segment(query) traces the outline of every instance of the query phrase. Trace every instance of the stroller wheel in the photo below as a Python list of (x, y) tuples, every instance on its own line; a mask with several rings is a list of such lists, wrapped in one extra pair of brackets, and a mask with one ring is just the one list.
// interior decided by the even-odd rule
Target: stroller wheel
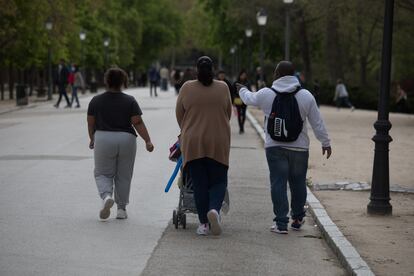
[(173, 212), (173, 223), (175, 227), (175, 229), (178, 229), (178, 219), (177, 212), (175, 209)]
[(181, 222), (183, 229), (186, 229), (186, 215), (184, 212), (181, 217)]

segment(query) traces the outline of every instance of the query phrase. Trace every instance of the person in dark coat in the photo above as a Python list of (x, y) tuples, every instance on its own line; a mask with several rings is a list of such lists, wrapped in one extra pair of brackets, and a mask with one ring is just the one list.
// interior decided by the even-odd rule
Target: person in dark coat
[(224, 70), (220, 70), (217, 75), (217, 79), (226, 83), (229, 89), (232, 102), (234, 101), (235, 89), (235, 88), (228, 79), (227, 80), (226, 74)]
[(151, 68), (149, 72), (150, 90), (150, 95), (152, 98), (153, 91), (154, 89), (154, 94), (156, 98), (157, 96), (157, 86), (159, 85), (160, 79), (160, 75), (158, 71), (155, 67), (151, 67)]
[[(244, 125), (245, 123), (247, 106), (243, 103), (236, 89), (234, 89), (231, 91), (233, 94), (233, 98), (232, 96), (233, 104), (237, 110), (238, 119), (239, 127), (239, 133), (242, 134), (244, 133)], [(247, 71), (243, 70), (240, 73), (238, 78), (236, 82), (246, 87), (247, 87), (247, 89), (251, 91), (251, 85), (248, 79)], [(236, 88), (236, 85), (232, 86)]]
[(66, 88), (68, 83), (69, 71), (65, 63), (65, 59), (61, 59), (60, 62), (58, 66), (56, 83), (58, 86), (59, 92), (59, 96), (58, 100), (54, 106), (58, 109), (60, 102), (62, 98), (62, 96), (64, 96), (67, 103), (68, 104), (64, 107), (67, 108), (71, 107), (71, 105), (69, 99), (67, 95)]

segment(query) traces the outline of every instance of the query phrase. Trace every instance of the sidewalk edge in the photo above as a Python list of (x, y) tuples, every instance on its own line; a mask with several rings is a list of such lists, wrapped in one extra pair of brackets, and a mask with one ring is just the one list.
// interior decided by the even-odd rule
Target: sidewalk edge
[[(350, 275), (361, 276), (373, 276), (375, 275), (353, 246), (343, 234), (331, 219), (323, 206), (307, 186), (307, 194), (308, 192), (307, 201), (310, 211), (329, 246), (333, 251), (347, 271)], [(262, 140), (265, 141), (265, 134), (263, 129), (251, 113), (247, 110), (245, 115)]]

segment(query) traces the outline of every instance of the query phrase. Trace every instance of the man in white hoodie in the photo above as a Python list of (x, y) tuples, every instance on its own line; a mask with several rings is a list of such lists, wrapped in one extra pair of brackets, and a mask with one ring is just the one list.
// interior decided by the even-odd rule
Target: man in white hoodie
[[(306, 176), (308, 165), (309, 151), (309, 138), (307, 132), (307, 121), (309, 121), (317, 139), (322, 143), (322, 154), (329, 158), (331, 154), (330, 140), (320, 113), (313, 95), (307, 89), (301, 89), (295, 94), (303, 124), (303, 128), (296, 141), (290, 142), (281, 142), (273, 140), (270, 136), (267, 130), (267, 120), (271, 112), (276, 93), (271, 88), (264, 88), (256, 92), (251, 92), (247, 88), (240, 85), (236, 85), (241, 99), (247, 105), (251, 105), (259, 107), (265, 113), (265, 149), (270, 173), (271, 191), (271, 196), (273, 204), (274, 217), (274, 224), (271, 228), (272, 232), (283, 234), (287, 234), (289, 220), (288, 216), (289, 210), (289, 204), (287, 194), (287, 184), (288, 180), (291, 194), (291, 217), (292, 219), (291, 228), (299, 231), (304, 222), (306, 197), (307, 196), (306, 185)], [(281, 61), (276, 67), (274, 76), (275, 80), (272, 85), (272, 88), (281, 93), (293, 93), (301, 86), (298, 80), (294, 75), (294, 67), (292, 63), (288, 61)]]

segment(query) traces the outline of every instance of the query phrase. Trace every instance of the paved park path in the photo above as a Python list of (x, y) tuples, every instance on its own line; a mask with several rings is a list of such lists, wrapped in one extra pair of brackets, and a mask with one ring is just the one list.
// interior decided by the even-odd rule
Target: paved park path
[(156, 149), (152, 154), (146, 152), (142, 140), (138, 141), (138, 149), (131, 194), (131, 202), (128, 208), (129, 218), (123, 222), (113, 218), (105, 223), (98, 221), (98, 213), (101, 202), (98, 196), (93, 177), (93, 152), (88, 149), (88, 140), (86, 124), (86, 107), (91, 97), (81, 99), (82, 109), (56, 109), (51, 105), (43, 105), (0, 115), (0, 254), (0, 275), (139, 275), (146, 263), (171, 217), (171, 211), (178, 195), (176, 190), (171, 191), (169, 195), (164, 194), (164, 187), (174, 166), (167, 158), (169, 145), (174, 142), (178, 133), (174, 112), (175, 96), (161, 93), (158, 99), (150, 99), (148, 91), (141, 89), (132, 89), (127, 92), (136, 97), (143, 109), (145, 122), (150, 130)]
[(142, 275), (146, 276), (153, 275), (261, 275), (345, 275), (345, 272), (321, 236), (319, 229), (314, 226), (314, 221), (308, 216), (302, 232), (290, 231), (288, 235), (278, 235), (269, 231), (273, 219), (268, 180), (268, 173), (263, 144), (247, 120), (246, 123), (246, 132), (243, 136), (238, 134), (237, 122), (234, 117), (232, 121), (232, 143), (229, 176), (229, 187), (231, 206), (229, 214), (223, 217), (224, 231), (221, 237), (199, 237), (195, 233), (198, 222), (196, 215), (187, 216), (187, 229), (176, 229), (170, 223)]
[(97, 220), (100, 204), (93, 177), (93, 163), (92, 152), (88, 148), (85, 113), (90, 97), (81, 99), (82, 109), (55, 109), (50, 105), (43, 105), (0, 115), (0, 224), (0, 275), (141, 275), (230, 275), (345, 275), (344, 271), (323, 240), (310, 217), (302, 232), (290, 232), (288, 236), (281, 236), (268, 232), (272, 217), (267, 168), (261, 142), (249, 125), (244, 136), (237, 135), (234, 119), (231, 158), (230, 183), (231, 211), (224, 219), (224, 232), (221, 238), (195, 236), (194, 230), (197, 224), (196, 216), (187, 216), (188, 229), (175, 230), (170, 223), (172, 211), (178, 200), (178, 190), (175, 186), (168, 194), (163, 194), (164, 187), (174, 166), (167, 158), (169, 145), (175, 140), (178, 132), (174, 114), (175, 95), (160, 92), (160, 97), (156, 99), (149, 98), (147, 89), (132, 89), (127, 92), (137, 98), (144, 112), (144, 119), (152, 135), (156, 150), (151, 154), (144, 151), (144, 144), (139, 140), (134, 177), (132, 186), (128, 220), (120, 221), (113, 219), (104, 223)]

